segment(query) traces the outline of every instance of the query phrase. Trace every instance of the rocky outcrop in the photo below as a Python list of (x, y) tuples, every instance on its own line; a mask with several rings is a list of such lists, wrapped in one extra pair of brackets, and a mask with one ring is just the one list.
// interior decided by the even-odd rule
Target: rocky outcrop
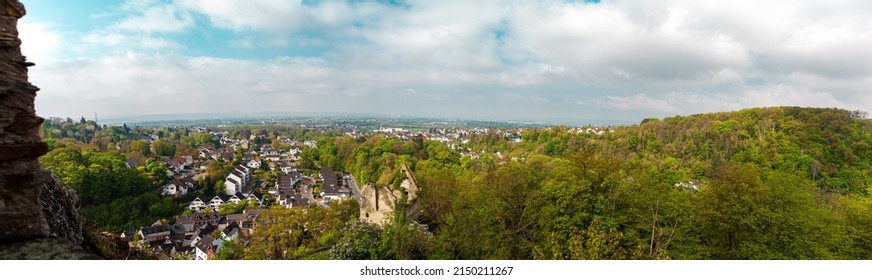
[(83, 251), (81, 247), (83, 236), (78, 216), (78, 202), (74, 193), (57, 178), (39, 166), (38, 157), (48, 152), (48, 147), (41, 139), (38, 128), (44, 120), (35, 115), (34, 104), (36, 93), (39, 89), (28, 82), (27, 68), (35, 64), (26, 61), (20, 50), (21, 41), (18, 37), (17, 20), (26, 14), (23, 4), (12, 0), (0, 0), (0, 81), (0, 259), (92, 259), (96, 257)]
[(113, 260), (143, 260), (156, 259), (152, 256), (148, 255), (144, 252), (139, 250), (139, 248), (129, 246), (128, 240), (111, 233), (103, 232), (99, 232), (96, 224), (92, 221), (82, 219), (83, 239), (82, 246), (86, 252), (94, 254), (104, 259)]
[(52, 175), (52, 181), (42, 184), (39, 201), (41, 205), (50, 230), (50, 236), (65, 239), (77, 245), (81, 245), (84, 238), (81, 217), (79, 213), (80, 203), (76, 194), (70, 187), (62, 183), (59, 177)]
[(44, 170), (39, 166), (37, 158), (47, 152), (47, 145), (39, 138), (38, 129), (43, 120), (35, 115), (34, 100), (38, 88), (30, 84), (27, 79), (27, 63), (25, 57), (21, 55), (17, 27), (17, 20), (26, 13), (22, 4), (17, 1), (4, 0), (1, 4), (4, 12), (0, 15), (0, 241), (49, 236), (49, 229), (38, 202), (39, 187), (51, 179), (50, 173)]
[(40, 238), (30, 240), (0, 245), (0, 260), (94, 260), (99, 258), (84, 251), (81, 246), (76, 245), (62, 239), (50, 238)]

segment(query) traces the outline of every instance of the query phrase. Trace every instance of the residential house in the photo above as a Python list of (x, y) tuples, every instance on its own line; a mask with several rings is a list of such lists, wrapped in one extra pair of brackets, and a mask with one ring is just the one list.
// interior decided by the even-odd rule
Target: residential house
[(250, 160), (246, 165), (247, 167), (251, 169), (255, 169), (255, 170), (260, 168), (261, 167), (261, 163), (259, 161), (252, 159), (254, 160)]
[(161, 223), (157, 223), (153, 225), (139, 230), (140, 242), (143, 243), (152, 243), (156, 241), (161, 241), (165, 239), (169, 238), (172, 232), (172, 227), (169, 225)]
[(277, 182), (275, 191), (271, 190), (270, 191), (276, 199), (279, 204), (288, 208), (295, 206), (308, 205), (308, 199), (305, 199), (301, 194), (297, 192), (294, 186), (298, 184), (303, 178), (301, 173), (295, 170), (289, 174), (282, 175)]
[(281, 205), (287, 208), (298, 207), (305, 207), (309, 206), (310, 202), (308, 198), (299, 193), (295, 193), (281, 196), (278, 201), (279, 205)]
[(255, 190), (253, 191), (247, 195), (247, 199), (249, 203), (252, 203), (258, 205), (264, 205), (264, 197), (259, 191)]
[(191, 234), (190, 244), (197, 244), (202, 238), (206, 236), (210, 236), (218, 227), (211, 224), (205, 224), (195, 229)]
[(242, 165), (239, 165), (228, 175), (225, 181), (225, 194), (232, 195), (242, 191), (245, 186), (250, 178), (251, 171), (246, 167)]
[(177, 216), (175, 225), (180, 225), (184, 227), (186, 231), (192, 231), (205, 225), (211, 225), (217, 227), (220, 222), (221, 217), (217, 211), (212, 211), (205, 213), (196, 213), (191, 215), (183, 216)]
[(142, 248), (148, 248), (160, 258), (169, 258), (174, 248), (179, 247), (183, 244), (186, 232), (183, 226), (179, 225), (175, 225), (171, 226), (160, 221), (159, 221), (151, 226), (140, 229), (139, 234), (140, 238), (139, 243), (135, 245)]
[(241, 191), (242, 188), (244, 184), (241, 178), (236, 174), (231, 173), (226, 179), (224, 184), (225, 186), (225, 193), (228, 194), (234, 194), (240, 191)]
[(171, 226), (171, 233), (170, 237), (172, 242), (176, 243), (179, 243), (184, 239), (187, 232), (183, 225), (177, 224), (175, 224)]
[(186, 194), (197, 187), (193, 177), (189, 176), (174, 180), (167, 184), (161, 187), (162, 195), (167, 196), (174, 196), (178, 197)]
[(175, 157), (177, 158), (169, 158), (165, 160), (166, 165), (168, 169), (175, 173), (179, 173), (182, 172), (187, 169), (187, 168), (190, 163), (184, 158), (180, 157)]
[(215, 196), (209, 200), (209, 207), (213, 210), (217, 211), (219, 209), (220, 205), (222, 205), (228, 202), (229, 198), (229, 196), (223, 195), (217, 195)]
[(199, 152), (199, 158), (203, 159), (207, 159), (211, 157), (213, 153), (212, 149), (204, 148)]
[(215, 160), (222, 160), (226, 162), (230, 162), (234, 160), (235, 154), (232, 152), (225, 152), (217, 154)]
[(166, 196), (172, 196), (183, 195), (187, 193), (188, 191), (188, 187), (174, 180), (174, 181), (168, 183), (161, 187), (161, 195)]
[(220, 247), (220, 243), (216, 244), (216, 241), (220, 242), (220, 240), (217, 240), (210, 235), (206, 235), (199, 240), (195, 245), (194, 243), (195, 251), (195, 260), (207, 260), (214, 259), (219, 247)]
[(240, 233), (240, 227), (238, 223), (234, 222), (229, 222), (225, 228), (221, 233), (221, 235), (222, 239), (231, 241), (236, 239), (239, 237)]
[(205, 196), (200, 196), (196, 198), (189, 204), (188, 209), (195, 211), (201, 211), (207, 208), (211, 208), (212, 210), (217, 211), (221, 205), (228, 203), (237, 203), (249, 200), (248, 197), (241, 193), (237, 193), (230, 195), (217, 195), (213, 197)]
[(239, 203), (242, 201), (246, 201), (247, 197), (245, 196), (241, 193), (235, 193), (235, 194), (227, 196), (225, 200), (225, 203)]
[(299, 156), (301, 154), (302, 150), (299, 146), (294, 145), (292, 146), (291, 146), (288, 152), (288, 155), (296, 160)]
[(239, 225), (243, 229), (253, 229), (255, 221), (259, 214), (259, 209), (245, 209), (242, 214), (232, 214), (227, 216), (226, 219), (227, 223), (235, 223)]
[(297, 167), (292, 166), (285, 162), (279, 164), (279, 167), (283, 174), (288, 174), (298, 169), (295, 168)]
[(283, 155), (279, 152), (273, 149), (268, 145), (264, 145), (263, 147), (262, 145), (259, 155), (265, 159), (263, 160), (270, 161), (280, 161), (282, 156)]
[(191, 203), (189, 203), (188, 209), (199, 212), (209, 207), (209, 202), (211, 201), (211, 197), (201, 195), (201, 196), (196, 197)]
[(336, 173), (332, 169), (328, 168), (322, 168), (319, 173), (319, 176), (322, 180), (321, 196), (327, 199), (336, 199), (346, 197), (347, 193), (341, 191), (341, 187), (338, 181)]
[(297, 194), (296, 190), (295, 190), (291, 187), (286, 186), (284, 185), (280, 185), (277, 189), (276, 196), (275, 194), (276, 199), (279, 204), (288, 208), (292, 207), (290, 203), (289, 199)]
[(194, 163), (194, 159), (193, 156), (189, 155), (184, 155), (179, 157), (185, 162), (183, 163), (187, 166), (193, 165), (192, 164)]

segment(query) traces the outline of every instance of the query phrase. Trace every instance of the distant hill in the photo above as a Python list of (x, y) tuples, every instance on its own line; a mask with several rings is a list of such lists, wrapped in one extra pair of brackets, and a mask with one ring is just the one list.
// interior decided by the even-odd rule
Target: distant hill
[(627, 159), (653, 157), (659, 155), (679, 160), (681, 166), (693, 172), (704, 172), (703, 167), (708, 168), (719, 163), (728, 161), (754, 164), (767, 169), (798, 172), (815, 181), (823, 189), (844, 192), (865, 192), (872, 176), (872, 124), (866, 112), (829, 108), (772, 107), (746, 109), (735, 112), (712, 113), (656, 119), (647, 119), (639, 125), (619, 128), (610, 137), (616, 140), (602, 146), (624, 155)]

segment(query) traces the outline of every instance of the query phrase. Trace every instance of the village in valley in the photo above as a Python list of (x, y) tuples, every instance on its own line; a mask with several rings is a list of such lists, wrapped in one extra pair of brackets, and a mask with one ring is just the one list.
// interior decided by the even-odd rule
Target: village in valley
[[(137, 127), (132, 129), (123, 124), (123, 131), (140, 134), (155, 153), (144, 157), (138, 154), (128, 157), (125, 163), (128, 168), (143, 170), (157, 169), (158, 180), (165, 181), (154, 191), (185, 208), (184, 212), (170, 219), (160, 219), (149, 225), (120, 232), (103, 232), (129, 241), (131, 248), (145, 251), (161, 259), (186, 259), (205, 260), (214, 259), (228, 241), (246, 246), (262, 211), (274, 207), (292, 208), (329, 207), (334, 200), (355, 199), (360, 206), (360, 219), (378, 224), (391, 215), (394, 203), (406, 196), (409, 206), (415, 203), (417, 189), (413, 173), (404, 165), (403, 192), (383, 186), (359, 186), (351, 172), (316, 165), (305, 151), (316, 151), (319, 143), (311, 137), (299, 137), (294, 139), (266, 129), (254, 131), (230, 125), (187, 127)], [(520, 143), (525, 128), (460, 127), (434, 126), (427, 128), (391, 127), (369, 127), (333, 121), (299, 126), (306, 131), (332, 131), (337, 136), (364, 139), (374, 136), (392, 138), (402, 141), (435, 141), (443, 144), (465, 160), (478, 160), (483, 156), (493, 160), (518, 160), (517, 156), (508, 157), (499, 150), (475, 150), (467, 145), (471, 139), (481, 140), (488, 137), (497, 137), (509, 143)], [(592, 135), (601, 135), (610, 131), (610, 127), (587, 126), (578, 128), (565, 128), (568, 132)], [(178, 144), (179, 149), (170, 156), (161, 156), (156, 145)], [(74, 122), (69, 119), (54, 118), (48, 121), (61, 127)], [(210, 172), (223, 174), (217, 182), (204, 183)], [(191, 138), (205, 138), (204, 143), (189, 145), (182, 143)], [(96, 122), (82, 118), (81, 124), (100, 129)], [(64, 129), (54, 129), (45, 133), (67, 134)], [(417, 209), (407, 209), (407, 215), (415, 217)], [(120, 130), (118, 126), (104, 127), (104, 130)]]
[[(165, 258), (193, 258), (197, 260), (213, 259), (224, 241), (234, 241), (239, 238), (244, 238), (252, 231), (260, 210), (275, 205), (288, 208), (295, 207), (305, 208), (314, 205), (325, 207), (329, 205), (331, 200), (348, 198), (352, 195), (350, 175), (336, 172), (330, 168), (320, 168), (316, 174), (306, 174), (296, 167), (302, 152), (301, 144), (312, 149), (316, 147), (315, 141), (306, 141), (299, 143), (287, 140), (290, 148), (278, 152), (269, 145), (262, 145), (257, 149), (244, 154), (241, 159), (242, 163), (235, 166), (225, 178), (222, 189), (216, 189), (216, 195), (198, 195), (187, 203), (187, 209), (190, 214), (177, 216), (173, 225), (160, 220), (150, 226), (122, 233), (121, 237), (131, 240), (132, 246), (153, 251), (155, 255)], [(226, 137), (229, 133), (225, 131), (213, 133), (226, 149), (201, 149), (197, 155), (187, 155), (165, 159), (166, 166), (173, 175), (173, 179), (159, 189), (161, 195), (182, 198), (198, 189), (197, 179), (203, 176), (209, 162), (214, 161), (234, 162), (236, 147), (248, 150), (252, 142)], [(228, 204), (249, 206), (240, 213), (221, 215), (218, 209)], [(275, 178), (264, 179), (251, 177), (257, 170), (276, 170)], [(269, 188), (264, 184), (270, 181)]]

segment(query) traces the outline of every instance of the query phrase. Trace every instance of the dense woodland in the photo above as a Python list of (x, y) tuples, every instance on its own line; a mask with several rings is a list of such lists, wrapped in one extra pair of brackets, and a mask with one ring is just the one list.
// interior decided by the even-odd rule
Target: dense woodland
[[(316, 149), (303, 149), (302, 168), (330, 167), (351, 172), (360, 184), (400, 187), (400, 164), (410, 165), (420, 186), (421, 216), (416, 222), (397, 214), (383, 227), (358, 221), (357, 203), (351, 200), (324, 208), (292, 209), (272, 208), (258, 220), (250, 245), (228, 244), (218, 258), (277, 259), (322, 258), (349, 259), (872, 259), (872, 198), (868, 195), (872, 174), (872, 123), (865, 113), (834, 109), (780, 107), (645, 120), (639, 125), (620, 127), (600, 135), (561, 127), (524, 129), (517, 143), (496, 132), (473, 134), (461, 149), (481, 154), (480, 158), (461, 157), (460, 152), (443, 143), (417, 137), (408, 141), (379, 135), (353, 138), (337, 132), (316, 132), (289, 128), (267, 127), (239, 128), (261, 144), (281, 145), (272, 140), (281, 137), (318, 140)], [(169, 131), (167, 147), (141, 146), (142, 128), (98, 127), (83, 132), (68, 127), (87, 127), (87, 120), (67, 127), (45, 125), (52, 151), (41, 159), (44, 166), (62, 177), (82, 198), (84, 215), (101, 223), (116, 223), (117, 229), (146, 224), (180, 210), (170, 201), (146, 191), (160, 181), (158, 167), (123, 168), (124, 157), (184, 154), (203, 146), (215, 146), (214, 141), (183, 131)], [(74, 139), (52, 140), (59, 129)]]

